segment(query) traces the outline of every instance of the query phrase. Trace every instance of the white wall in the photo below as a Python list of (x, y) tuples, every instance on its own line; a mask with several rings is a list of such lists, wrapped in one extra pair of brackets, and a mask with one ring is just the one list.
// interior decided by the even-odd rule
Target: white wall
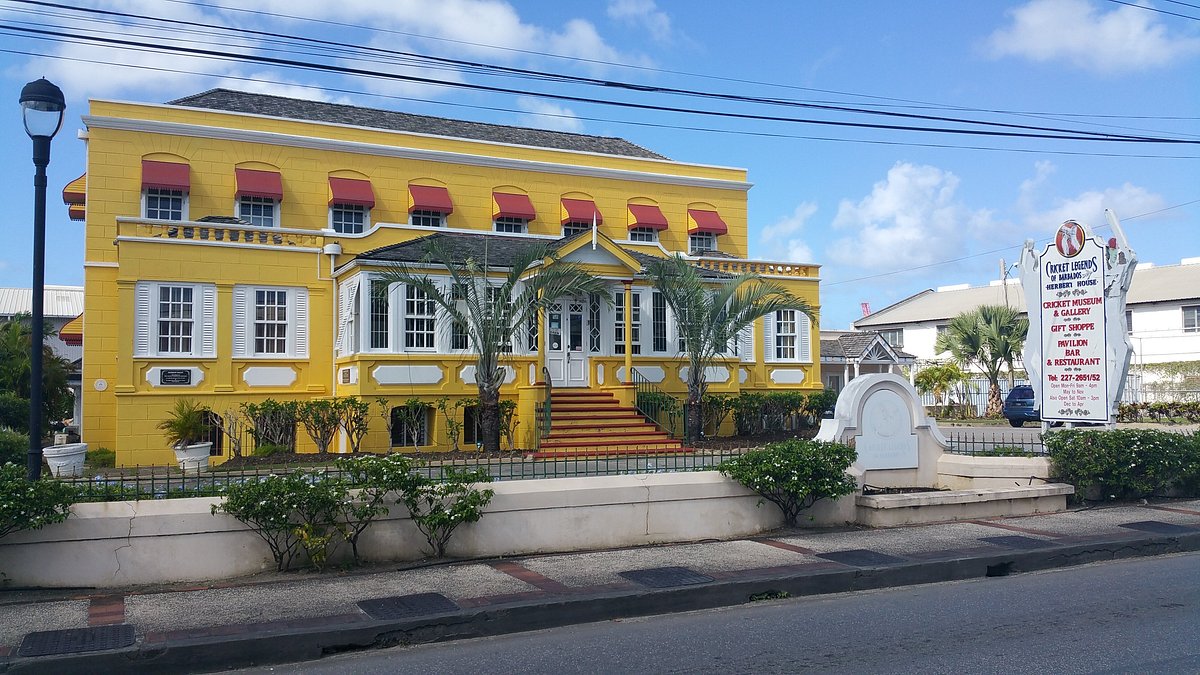
[(1153, 305), (1136, 305), (1131, 307), (1133, 330), (1130, 335), (1134, 350), (1133, 364), (1148, 364), (1178, 361), (1200, 360), (1200, 332), (1185, 333), (1183, 329), (1183, 303), (1157, 303)]

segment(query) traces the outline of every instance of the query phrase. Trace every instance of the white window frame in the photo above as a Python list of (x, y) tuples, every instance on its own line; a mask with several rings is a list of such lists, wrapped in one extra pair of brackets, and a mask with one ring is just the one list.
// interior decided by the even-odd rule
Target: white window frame
[(411, 226), (434, 228), (446, 227), (446, 214), (442, 212), (418, 209), (410, 212), (408, 223)]
[[(189, 220), (189, 191), (187, 190), (146, 187), (141, 191), (141, 201), (140, 210), (143, 218), (176, 222), (186, 221)], [(150, 215), (149, 202), (152, 190), (159, 194), (153, 195), (162, 199), (164, 192), (173, 193), (180, 193), (177, 195), (164, 195), (168, 198), (174, 198), (178, 197), (181, 201), (180, 218), (163, 218)]]
[[(624, 356), (624, 351), (618, 351), (618, 347), (624, 348), (624, 287), (618, 287), (613, 293), (614, 304), (612, 308), (614, 328), (612, 335), (612, 347), (610, 351), (612, 355)], [(637, 357), (649, 351), (644, 349), (642, 324), (645, 314), (641, 290), (632, 290), (632, 296), (633, 312), (631, 320), (633, 350), (632, 354)]]
[[(216, 358), (216, 329), (217, 317), (215, 285), (184, 282), (166, 282), (142, 281), (135, 284), (134, 356), (142, 358), (187, 359)], [(159, 349), (160, 338), (168, 337), (160, 334), (159, 304), (160, 292), (164, 288), (186, 288), (192, 290), (192, 338), (191, 349), (187, 351), (163, 351)]]
[(561, 236), (565, 237), (589, 231), (592, 229), (592, 223), (580, 221), (569, 221), (562, 225)]
[[(763, 335), (764, 361), (779, 363), (812, 363), (812, 336), (813, 328), (811, 318), (798, 310), (780, 310), (763, 318)], [(783, 312), (793, 312), (793, 319), (787, 322), (792, 324), (791, 332), (783, 334), (794, 338), (794, 357), (779, 356), (780, 319)]]
[[(439, 309), (434, 301), (429, 298), (409, 298), (410, 292), (416, 293), (421, 290), (417, 287), (406, 285), (399, 285), (401, 305), (399, 338), (401, 350), (405, 352), (439, 352), (438, 327)], [(419, 346), (415, 344), (417, 340), (413, 340), (414, 345), (410, 346), (410, 335), (409, 320), (416, 321), (430, 321), (428, 330), (412, 331), (412, 337), (427, 337), (429, 344)], [(410, 306), (417, 309), (419, 304), (427, 304), (428, 313), (420, 313), (410, 312)]]
[[(719, 251), (718, 242), (718, 235), (711, 232), (697, 232), (689, 234), (688, 241), (688, 251), (689, 255), (694, 255), (706, 251)], [(702, 240), (709, 245), (700, 246), (696, 245)]]
[[(1200, 305), (1190, 305), (1182, 307), (1182, 325), (1184, 333), (1191, 333), (1200, 332)], [(1189, 326), (1189, 313), (1191, 321)]]
[(501, 216), (494, 219), (493, 224), (493, 230), (498, 233), (523, 234), (528, 233), (528, 226), (529, 220), (521, 218)]
[[(234, 357), (240, 359), (265, 360), (291, 360), (308, 358), (309, 328), (308, 289), (303, 287), (287, 287), (260, 285), (236, 285), (233, 290), (233, 305), (234, 309), (233, 336)], [(255, 353), (256, 296), (259, 291), (275, 291), (285, 293), (286, 330), (284, 335), (285, 351), (281, 353)]]
[[(238, 218), (256, 227), (271, 228), (280, 227), (280, 201), (276, 199), (249, 195), (243, 195), (236, 200), (235, 209)], [(250, 207), (271, 205), (271, 212), (270, 223), (256, 222), (255, 218), (263, 222), (266, 217), (252, 215), (248, 217), (243, 215), (242, 206)]]
[(374, 341), (376, 327), (374, 321), (375, 316), (376, 286), (383, 284), (384, 280), (378, 277), (368, 277), (367, 282), (368, 292), (363, 302), (365, 309), (365, 315), (363, 344), (364, 352), (375, 353), (386, 353), (394, 351), (396, 337), (394, 308), (397, 307), (397, 292), (398, 284), (390, 284), (382, 295), (381, 300), (384, 312), (383, 329), (386, 343), (382, 346), (375, 346)]
[[(365, 205), (359, 204), (352, 204), (334, 203), (329, 206), (328, 228), (340, 234), (362, 234), (370, 230), (370, 221), (371, 209)], [(336, 216), (339, 211), (347, 213), (362, 213), (362, 218), (361, 229), (354, 231), (339, 230)]]
[[(904, 345), (904, 333), (903, 329), (897, 328), (891, 329), (882, 329), (878, 331), (886, 343), (891, 347), (895, 349), (903, 349)], [(895, 335), (895, 342), (889, 339), (889, 335)]]
[(649, 243), (657, 243), (659, 240), (659, 232), (657, 229), (648, 227), (635, 227), (628, 230), (628, 239), (631, 241)]

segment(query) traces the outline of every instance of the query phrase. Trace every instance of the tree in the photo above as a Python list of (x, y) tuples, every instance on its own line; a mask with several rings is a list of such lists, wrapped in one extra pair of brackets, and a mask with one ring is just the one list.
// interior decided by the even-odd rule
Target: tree
[(646, 271), (655, 289), (660, 292), (676, 318), (682, 349), (688, 360), (688, 394), (685, 421), (685, 436), (689, 443), (699, 439), (703, 422), (701, 403), (707, 388), (705, 373), (719, 353), (727, 351), (743, 331), (761, 317), (783, 310), (797, 310), (810, 319), (814, 318), (814, 311), (810, 305), (777, 283), (765, 280), (756, 275), (741, 275), (715, 282), (707, 281), (701, 277), (699, 270), (680, 255), (655, 260), (648, 265)]
[(967, 381), (968, 377), (956, 363), (946, 363), (942, 364), (933, 364), (922, 369), (914, 376), (914, 383), (917, 390), (922, 394), (932, 394), (936, 405), (942, 406), (944, 416), (947, 403), (947, 396), (957, 386), (961, 385)]
[(479, 416), (482, 445), (485, 452), (498, 452), (500, 448), (500, 388), (506, 375), (500, 362), (510, 350), (514, 335), (526, 334), (526, 326), (561, 297), (596, 293), (608, 299), (606, 282), (589, 274), (577, 264), (561, 261), (549, 243), (537, 241), (515, 251), (502, 266), (489, 261), (487, 240), (485, 239), (482, 257), (475, 257), (452, 245), (431, 236), (422, 264), (445, 267), (451, 286), (444, 287), (424, 272), (419, 273), (404, 264), (398, 264), (383, 275), (386, 285), (403, 284), (417, 289), (427, 300), (441, 309), (450, 323), (460, 328), (467, 335), (469, 347), (476, 354), (475, 376), (479, 391)]
[(951, 320), (944, 331), (936, 338), (935, 349), (940, 352), (948, 351), (959, 365), (965, 368), (977, 367), (983, 373), (989, 384), (987, 415), (999, 416), (1003, 405), (998, 382), (1004, 368), (1008, 368), (1010, 384), (1013, 380), (1014, 362), (1022, 350), (1028, 329), (1028, 320), (1022, 317), (1016, 309), (1001, 305), (985, 305), (974, 310), (962, 313)]
[[(29, 314), (20, 314), (9, 320), (0, 322), (0, 391), (10, 392), (28, 401), (31, 395), (31, 323)], [(51, 424), (70, 416), (73, 408), (73, 395), (68, 384), (71, 363), (53, 351), (49, 345), (43, 345), (43, 409), (42, 430), (47, 433), (51, 428)], [(54, 329), (46, 323), (45, 336), (54, 336)]]

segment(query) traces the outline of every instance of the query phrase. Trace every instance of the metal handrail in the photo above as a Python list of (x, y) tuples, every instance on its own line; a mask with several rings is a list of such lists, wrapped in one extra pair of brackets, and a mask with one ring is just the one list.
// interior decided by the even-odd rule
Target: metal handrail
[(550, 435), (552, 423), (552, 409), (551, 404), (553, 392), (553, 386), (547, 366), (542, 366), (542, 372), (544, 383), (544, 400), (542, 404), (539, 440), (539, 448), (541, 438), (545, 438)]
[[(635, 408), (649, 421), (672, 438), (676, 438), (676, 432), (682, 409), (678, 399), (660, 388), (634, 368), (631, 368), (631, 378), (635, 387)], [(666, 424), (661, 420), (665, 416)]]

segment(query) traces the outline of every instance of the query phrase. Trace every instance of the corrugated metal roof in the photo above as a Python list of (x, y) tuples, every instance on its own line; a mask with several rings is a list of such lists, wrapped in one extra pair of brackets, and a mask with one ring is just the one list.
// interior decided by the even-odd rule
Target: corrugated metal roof
[[(84, 287), (46, 285), (44, 292), (44, 316), (49, 317), (57, 317), (74, 318), (84, 311)], [(32, 312), (32, 291), (28, 288), (0, 288), (0, 316), (10, 316), (24, 312)]]
[[(946, 320), (985, 304), (1005, 305), (1005, 285), (996, 285), (937, 291), (931, 289), (923, 291), (852, 323), (858, 329), (899, 324)], [(1126, 305), (1187, 301), (1200, 298), (1200, 264), (1187, 264), (1141, 267), (1135, 270)], [(1026, 306), (1021, 284), (1007, 284), (1007, 301), (1009, 305), (1024, 311)]]

